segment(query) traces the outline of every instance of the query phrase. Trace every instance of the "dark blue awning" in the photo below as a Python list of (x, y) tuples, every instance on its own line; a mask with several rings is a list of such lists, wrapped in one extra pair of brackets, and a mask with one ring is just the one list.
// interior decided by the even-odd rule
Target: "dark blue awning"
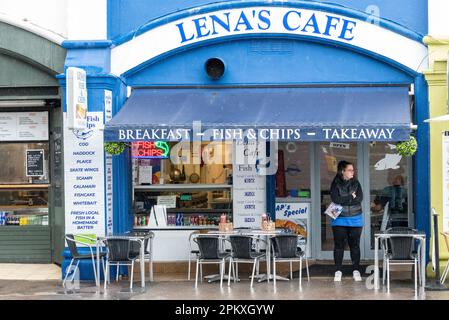
[[(333, 87), (299, 88), (271, 88), (163, 89), (134, 89), (131, 95), (119, 112), (105, 126), (104, 141), (175, 140), (196, 136), (198, 132), (209, 129), (208, 134), (212, 132), (215, 138), (239, 138), (242, 132), (262, 138), (277, 138), (281, 140), (324, 141), (401, 141), (409, 139), (411, 118), (408, 87)], [(200, 122), (201, 131), (192, 130), (194, 122)]]

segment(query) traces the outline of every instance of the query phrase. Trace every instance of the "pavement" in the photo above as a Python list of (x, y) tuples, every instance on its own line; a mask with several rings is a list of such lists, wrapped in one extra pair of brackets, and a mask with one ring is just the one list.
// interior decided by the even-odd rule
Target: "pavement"
[[(449, 291), (437, 292), (427, 291), (416, 299), (414, 295), (414, 288), (412, 279), (396, 279), (391, 281), (391, 291), (387, 294), (385, 286), (377, 291), (372, 289), (372, 276), (364, 276), (362, 282), (354, 282), (351, 277), (343, 277), (342, 283), (334, 283), (332, 277), (312, 277), (309, 282), (303, 277), (303, 288), (299, 291), (298, 278), (290, 281), (277, 281), (276, 291), (272, 282), (268, 283), (264, 282), (254, 284), (254, 288), (250, 289), (250, 283), (247, 277), (236, 283), (231, 282), (230, 288), (225, 282), (221, 290), (219, 282), (209, 283), (205, 281), (195, 289), (193, 280), (187, 282), (185, 274), (155, 274), (155, 282), (146, 282), (146, 288), (140, 288), (139, 277), (135, 278), (133, 289), (129, 290), (129, 279), (121, 279), (117, 282), (112, 281), (105, 292), (103, 285), (97, 289), (94, 283), (81, 281), (78, 288), (73, 290), (65, 290), (62, 286), (59, 267), (50, 265), (45, 268), (41, 265), (25, 265), (37, 275), (37, 270), (41, 269), (41, 277), (46, 279), (34, 279), (25, 272), (27, 268), (22, 265), (0, 265), (0, 289), (0, 300), (127, 300), (352, 300), (449, 300)], [(5, 267), (9, 267), (9, 279)], [(21, 276), (13, 280), (13, 274)], [(57, 280), (51, 278), (57, 276)]]

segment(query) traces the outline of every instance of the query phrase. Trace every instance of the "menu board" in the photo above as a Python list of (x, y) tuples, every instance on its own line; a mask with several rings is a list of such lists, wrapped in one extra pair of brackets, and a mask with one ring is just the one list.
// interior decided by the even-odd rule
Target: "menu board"
[(0, 141), (43, 141), (48, 140), (49, 136), (48, 121), (48, 112), (44, 111), (42, 112), (4, 112), (0, 113)]
[(233, 208), (234, 216), (233, 221), (236, 228), (261, 228), (261, 215), (266, 212), (266, 176), (259, 174), (257, 164), (257, 141), (248, 141), (238, 140), (234, 143), (233, 162)]
[(84, 130), (69, 130), (67, 126), (67, 120), (64, 116), (64, 153), (65, 175), (65, 230), (66, 234), (94, 234), (102, 237), (105, 233), (105, 172), (103, 138), (103, 112), (89, 112), (87, 117), (88, 121), (88, 129)]
[(34, 150), (28, 149), (30, 150), (26, 150), (26, 176), (31, 177), (36, 176), (41, 177), (39, 176), (44, 176), (44, 150), (42, 149), (38, 149)]

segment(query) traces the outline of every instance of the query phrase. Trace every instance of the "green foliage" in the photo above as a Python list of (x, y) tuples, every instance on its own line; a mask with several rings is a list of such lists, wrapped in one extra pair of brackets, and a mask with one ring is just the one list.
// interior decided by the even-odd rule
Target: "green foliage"
[(397, 144), (397, 150), (399, 154), (405, 157), (411, 157), (414, 155), (418, 148), (418, 145), (416, 139), (412, 136), (410, 136), (410, 140), (408, 141), (401, 142)]
[(125, 142), (106, 142), (104, 147), (106, 152), (109, 154), (113, 155), (117, 155), (121, 154), (125, 150), (126, 144)]

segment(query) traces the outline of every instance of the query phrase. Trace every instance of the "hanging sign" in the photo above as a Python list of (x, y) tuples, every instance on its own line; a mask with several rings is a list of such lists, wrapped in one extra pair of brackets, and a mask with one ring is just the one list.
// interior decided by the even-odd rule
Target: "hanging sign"
[(87, 125), (87, 118), (88, 104), (87, 95), (86, 72), (82, 69), (71, 67), (67, 69), (66, 89), (67, 103), (67, 124), (69, 129), (85, 129)]

